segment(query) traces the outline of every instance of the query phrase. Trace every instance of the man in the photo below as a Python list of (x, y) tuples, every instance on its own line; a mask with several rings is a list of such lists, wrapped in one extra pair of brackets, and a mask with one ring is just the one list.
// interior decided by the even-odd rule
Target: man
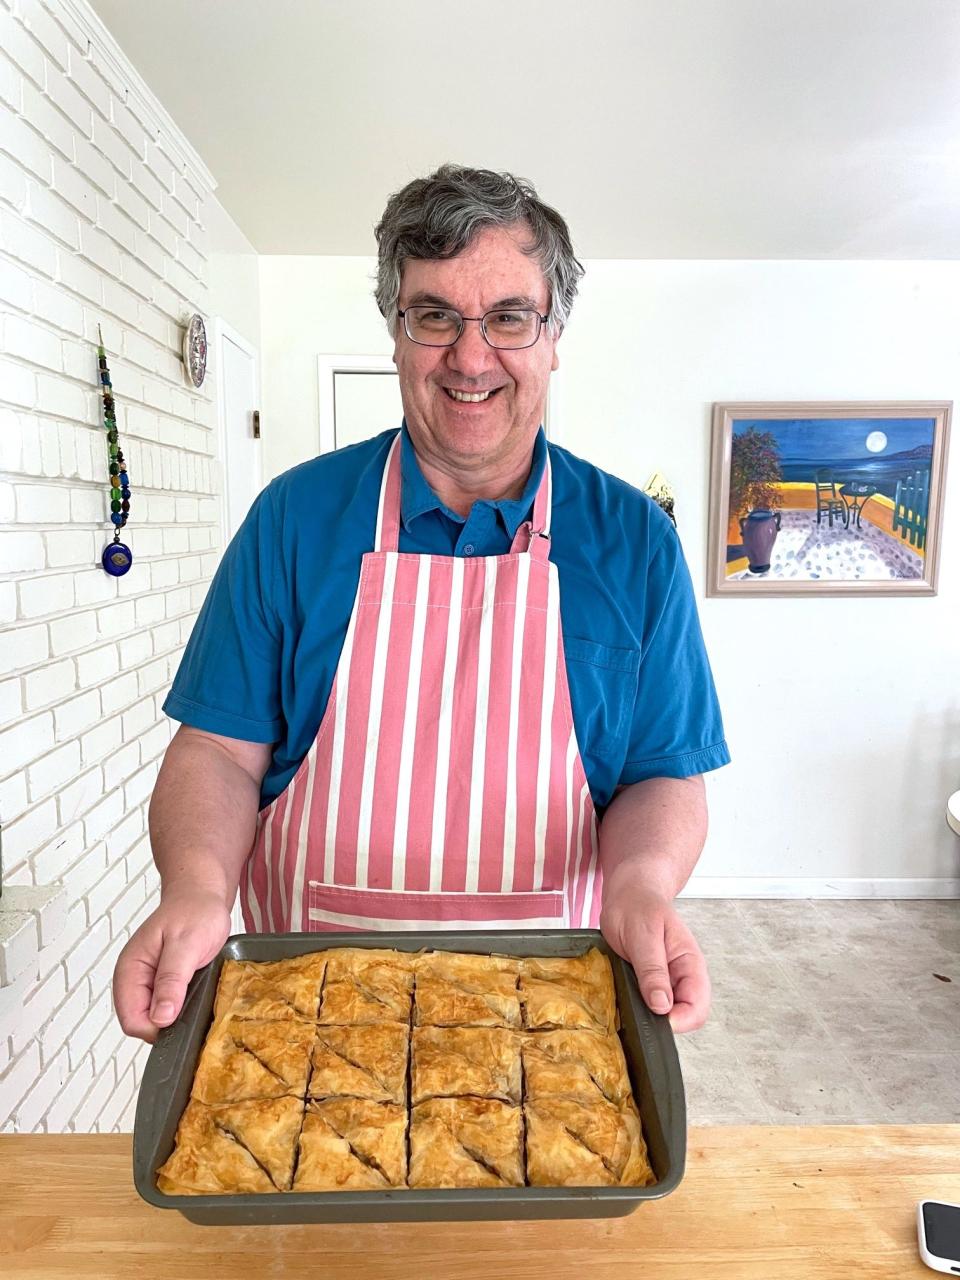
[(670, 520), (641, 492), (545, 441), (541, 423), (557, 346), (582, 274), (562, 218), (510, 175), (448, 165), (391, 196), (379, 227), (378, 304), (392, 332), (405, 418), (401, 429), (295, 467), (267, 486), (224, 555), (164, 708), (182, 723), (164, 758), (151, 805), (151, 838), (162, 887), (160, 905), (123, 948), (114, 977), (114, 1003), (126, 1033), (151, 1040), (178, 1015), (189, 978), (222, 948), (238, 886), (246, 925), (252, 931), (595, 925), (636, 970), (644, 1000), (682, 1032), (702, 1025), (709, 1005), (709, 983), (701, 950), (672, 905), (700, 854), (707, 828), (702, 773), (729, 760), (686, 565)]

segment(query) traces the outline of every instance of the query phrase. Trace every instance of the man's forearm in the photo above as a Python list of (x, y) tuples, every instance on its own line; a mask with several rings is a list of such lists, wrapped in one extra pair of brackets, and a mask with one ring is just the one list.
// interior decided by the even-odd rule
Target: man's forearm
[(154, 790), (149, 813), (150, 835), (154, 858), (161, 877), (161, 895), (185, 888), (201, 889), (222, 896), (228, 908), (232, 906), (243, 866), (254, 838), (260, 791), (258, 782), (211, 738), (180, 731), (168, 747)]
[(628, 875), (642, 874), (645, 884), (668, 900), (672, 900), (685, 885), (701, 853), (706, 836), (707, 818), (703, 777), (698, 775), (690, 778), (654, 778), (627, 786), (617, 793), (606, 810), (599, 829), (599, 858), (606, 886), (611, 887)]

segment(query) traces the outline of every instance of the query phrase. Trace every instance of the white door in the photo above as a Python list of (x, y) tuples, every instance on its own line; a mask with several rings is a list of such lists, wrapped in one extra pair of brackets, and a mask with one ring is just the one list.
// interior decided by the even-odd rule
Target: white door
[(338, 448), (368, 439), (388, 429), (399, 428), (403, 415), (397, 371), (349, 371), (337, 370), (334, 374), (334, 447)]
[(259, 382), (256, 350), (219, 318), (217, 325), (218, 336), (217, 361), (224, 485), (223, 521), (225, 546), (237, 531), (255, 498), (263, 488), (261, 447), (255, 415), (259, 409)]

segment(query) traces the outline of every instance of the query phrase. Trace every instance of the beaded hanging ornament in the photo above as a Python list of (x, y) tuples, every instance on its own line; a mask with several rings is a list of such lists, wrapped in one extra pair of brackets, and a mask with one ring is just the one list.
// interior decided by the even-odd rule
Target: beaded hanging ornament
[(107, 433), (109, 460), (111, 521), (115, 527), (113, 541), (104, 548), (101, 559), (104, 570), (112, 576), (121, 576), (129, 571), (133, 558), (130, 548), (120, 540), (120, 531), (126, 525), (130, 508), (130, 495), (129, 479), (122, 451), (119, 445), (112, 388), (99, 324), (98, 333), (100, 340), (98, 355), (104, 407), (104, 423)]

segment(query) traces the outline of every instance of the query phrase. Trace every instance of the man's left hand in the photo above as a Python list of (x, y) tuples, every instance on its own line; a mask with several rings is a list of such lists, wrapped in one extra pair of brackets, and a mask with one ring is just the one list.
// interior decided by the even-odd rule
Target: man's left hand
[(648, 1007), (655, 1013), (668, 1014), (672, 1029), (678, 1033), (696, 1030), (705, 1024), (710, 1005), (710, 985), (705, 958), (693, 935), (670, 901), (640, 886), (625, 882), (615, 875), (616, 885), (604, 884), (604, 900), (600, 918), (600, 928), (608, 944), (634, 967), (641, 993)]

